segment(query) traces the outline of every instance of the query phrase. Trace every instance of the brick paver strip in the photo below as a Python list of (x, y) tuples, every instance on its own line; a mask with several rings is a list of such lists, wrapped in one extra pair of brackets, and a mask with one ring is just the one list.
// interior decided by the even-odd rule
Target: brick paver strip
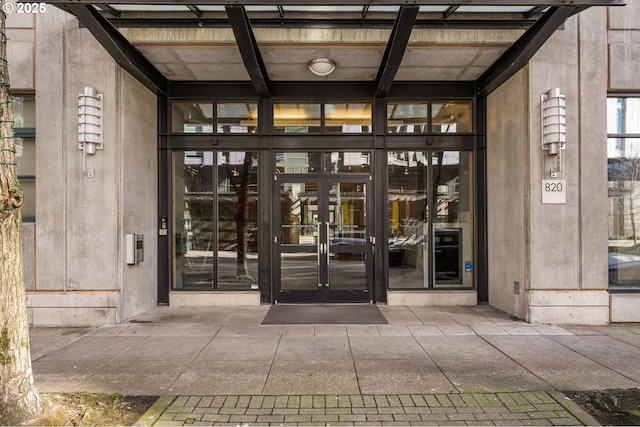
[(387, 426), (402, 425), (598, 425), (596, 421), (560, 392), (550, 391), (526, 392), (422, 394), (308, 395), (277, 396), (271, 395), (161, 396), (137, 422), (137, 426), (180, 426), (251, 425), (331, 426), (382, 425)]

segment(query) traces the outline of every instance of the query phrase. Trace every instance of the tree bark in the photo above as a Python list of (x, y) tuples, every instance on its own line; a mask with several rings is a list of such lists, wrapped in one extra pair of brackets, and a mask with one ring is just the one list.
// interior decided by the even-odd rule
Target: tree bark
[[(35, 417), (41, 409), (41, 401), (34, 384), (30, 356), (28, 320), (24, 286), (21, 245), (22, 212), (23, 193), (17, 178), (17, 170), (10, 86), (6, 56), (5, 13), (1, 12), (0, 21), (0, 193), (0, 425), (11, 425)], [(5, 5), (1, 0), (0, 5)]]

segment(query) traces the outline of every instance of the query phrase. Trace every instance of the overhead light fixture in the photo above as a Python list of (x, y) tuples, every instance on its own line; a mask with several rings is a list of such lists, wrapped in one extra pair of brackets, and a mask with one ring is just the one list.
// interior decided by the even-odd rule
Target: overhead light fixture
[(326, 76), (330, 74), (334, 71), (336, 67), (336, 63), (332, 60), (328, 58), (323, 57), (319, 57), (311, 60), (308, 65), (309, 70), (315, 75), (320, 76)]

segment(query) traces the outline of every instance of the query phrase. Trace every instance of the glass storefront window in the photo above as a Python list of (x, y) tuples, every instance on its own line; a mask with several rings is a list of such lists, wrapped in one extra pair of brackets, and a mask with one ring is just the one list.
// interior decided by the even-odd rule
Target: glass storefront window
[(185, 151), (173, 153), (173, 231), (174, 253), (173, 260), (174, 272), (173, 289), (234, 290), (258, 289), (257, 218), (257, 154), (252, 152)]
[(434, 237), (432, 245), (433, 255), (433, 265), (432, 270), (435, 280), (435, 288), (452, 287), (472, 287), (473, 257), (473, 250), (472, 239), (473, 233), (472, 208), (473, 204), (472, 189), (472, 157), (470, 152), (456, 151), (439, 151), (432, 153), (432, 195), (435, 200), (432, 215), (433, 224), (432, 233)]
[(388, 182), (389, 238), (388, 245), (389, 289), (408, 288), (430, 288), (430, 281), (428, 255), (429, 198), (430, 194), (428, 182), (428, 153), (411, 151), (394, 151), (388, 153)]
[(431, 113), (432, 127), (431, 131), (434, 133), (469, 133), (473, 131), (472, 122), (472, 101), (433, 101)]
[(18, 177), (23, 191), (24, 201), (22, 207), (22, 213), (23, 221), (35, 221), (36, 173), (36, 153), (35, 138), (31, 137), (16, 138), (16, 154), (18, 165)]
[(259, 289), (258, 280), (258, 242), (257, 153), (253, 152), (217, 152), (218, 163), (217, 188), (218, 201), (217, 206), (218, 255), (217, 260), (217, 279), (218, 289), (229, 290), (240, 290)]
[(278, 152), (276, 155), (276, 173), (281, 174), (316, 174), (321, 173), (322, 154), (318, 152)]
[(371, 152), (332, 152), (325, 155), (325, 173), (369, 173), (371, 166)]
[(258, 110), (257, 103), (244, 102), (242, 103), (217, 103), (216, 129), (217, 133), (256, 133), (258, 122)]
[(372, 112), (371, 103), (326, 103), (324, 107), (325, 115), (325, 133), (348, 133), (353, 134), (372, 133)]
[(14, 128), (36, 128), (35, 109), (35, 95), (14, 95), (12, 98), (12, 106), (14, 122)]
[(409, 102), (390, 102), (387, 106), (387, 132), (390, 134), (403, 134), (428, 133), (428, 102), (417, 103)]
[(465, 151), (447, 151), (419, 152), (406, 150), (387, 152), (389, 186), (388, 197), (389, 233), (388, 245), (389, 289), (409, 288), (469, 288), (473, 286), (472, 178), (472, 153)]
[(172, 132), (177, 133), (214, 133), (213, 103), (210, 101), (204, 101), (200, 102), (194, 101), (172, 101)]
[(12, 96), (12, 106), (15, 132), (22, 137), (15, 137), (17, 164), (18, 162), (18, 176), (24, 195), (24, 201), (22, 207), (22, 217), (24, 222), (31, 222), (35, 221), (36, 176), (36, 158), (35, 135), (36, 118), (35, 115), (35, 95), (31, 94), (20, 94)]
[(273, 107), (274, 113), (274, 133), (283, 134), (318, 134), (321, 130), (321, 108), (320, 103), (304, 103), (282, 102), (275, 102)]
[(608, 261), (609, 289), (640, 289), (640, 97), (614, 97), (607, 100), (607, 121), (608, 137), (607, 142), (608, 164)]

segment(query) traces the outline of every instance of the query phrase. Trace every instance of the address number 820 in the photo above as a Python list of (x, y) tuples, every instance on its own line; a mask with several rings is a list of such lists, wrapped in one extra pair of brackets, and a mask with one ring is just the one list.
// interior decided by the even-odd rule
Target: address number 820
[(561, 182), (548, 182), (544, 184), (544, 191), (547, 192), (562, 192), (563, 190), (563, 183)]

